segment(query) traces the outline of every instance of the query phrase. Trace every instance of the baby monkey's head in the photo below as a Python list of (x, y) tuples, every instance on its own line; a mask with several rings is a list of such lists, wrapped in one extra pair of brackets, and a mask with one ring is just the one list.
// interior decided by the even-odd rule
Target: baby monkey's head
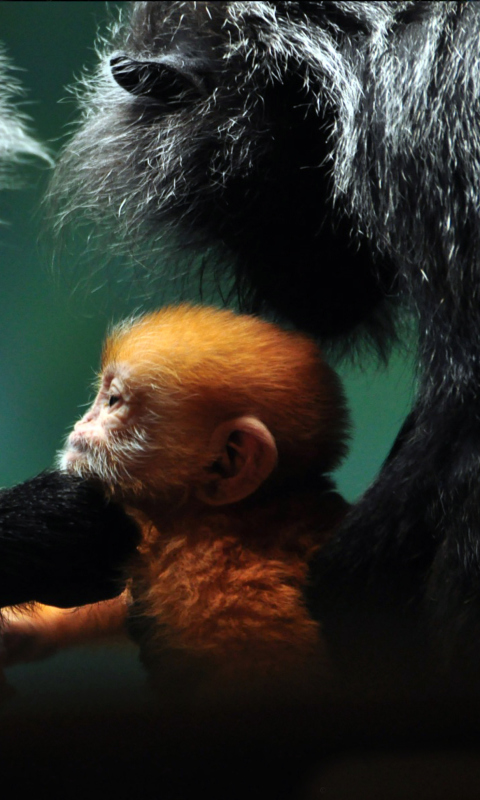
[(158, 497), (163, 503), (192, 497), (211, 505), (233, 504), (249, 496), (266, 481), (290, 474), (299, 476), (316, 468), (321, 473), (332, 470), (344, 454), (348, 422), (342, 390), (336, 374), (323, 360), (315, 343), (308, 337), (253, 317), (219, 309), (184, 304), (169, 308), (117, 325), (105, 343), (97, 396), (87, 413), (77, 422), (59, 458), (61, 468), (75, 474), (99, 479), (109, 492), (135, 506)]

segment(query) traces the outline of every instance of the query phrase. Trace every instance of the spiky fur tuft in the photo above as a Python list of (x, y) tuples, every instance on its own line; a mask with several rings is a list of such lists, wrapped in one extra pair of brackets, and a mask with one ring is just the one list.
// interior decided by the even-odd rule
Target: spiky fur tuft
[(28, 118), (18, 108), (13, 98), (22, 94), (22, 89), (14, 74), (2, 47), (0, 45), (0, 188), (11, 185), (15, 183), (12, 167), (20, 162), (27, 156), (35, 156), (51, 163), (51, 159), (46, 150), (27, 132)]

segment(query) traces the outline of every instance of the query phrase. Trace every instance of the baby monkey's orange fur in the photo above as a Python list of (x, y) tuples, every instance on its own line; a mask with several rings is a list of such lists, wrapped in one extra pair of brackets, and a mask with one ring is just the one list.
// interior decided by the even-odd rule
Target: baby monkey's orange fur
[[(346, 505), (326, 476), (344, 454), (347, 419), (338, 377), (323, 361), (313, 340), (256, 318), (210, 308), (183, 305), (167, 308), (116, 328), (104, 346), (100, 387), (96, 400), (69, 437), (60, 462), (68, 471), (101, 481), (108, 493), (121, 500), (142, 525), (143, 535), (137, 557), (129, 564), (130, 590), (116, 601), (72, 612), (47, 610), (25, 621), (23, 629), (39, 651), (64, 641), (79, 641), (110, 627), (115, 631), (126, 614), (152, 681), (162, 688), (167, 680), (183, 689), (222, 691), (225, 687), (264, 688), (283, 681), (302, 683), (303, 676), (323, 671), (325, 660), (319, 626), (308, 614), (303, 597), (311, 555), (326, 540), (345, 513)], [(9, 630), (14, 633), (23, 623), (12, 621)]]

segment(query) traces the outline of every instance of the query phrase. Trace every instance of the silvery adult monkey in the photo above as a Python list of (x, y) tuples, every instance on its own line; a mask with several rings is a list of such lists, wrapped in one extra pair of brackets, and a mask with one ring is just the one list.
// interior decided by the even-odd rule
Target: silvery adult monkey
[[(121, 565), (136, 543), (136, 527), (117, 506), (107, 503), (99, 490), (80, 480), (55, 472), (46, 472), (17, 486), (0, 491), (0, 607), (35, 600), (59, 606), (70, 606), (99, 600), (119, 594), (123, 587)], [(16, 101), (21, 90), (4, 53), (0, 49), (0, 190), (15, 186), (20, 172), (20, 163), (28, 157), (50, 161), (48, 153), (28, 131), (28, 120), (19, 110)]]
[(447, 660), (476, 669), (479, 646), (480, 424), (478, 410), (480, 347), (480, 236), (478, 188), (480, 184), (480, 8), (476, 2), (138, 2), (114, 28), (96, 75), (86, 88), (83, 123), (61, 160), (52, 189), (64, 223), (79, 210), (90, 220), (104, 222), (127, 247), (157, 244), (163, 235), (229, 278), (244, 310), (273, 313), (341, 348), (365, 341), (386, 353), (404, 308), (414, 315), (418, 329), (418, 391), (413, 410), (376, 482), (356, 504), (335, 541), (311, 567), (316, 586), (309, 601), (321, 616), (340, 665), (351, 663), (352, 637), (361, 640), (367, 653), (365, 675), (374, 674), (379, 644), (411, 609), (416, 619), (422, 606), (431, 632), (443, 627)]

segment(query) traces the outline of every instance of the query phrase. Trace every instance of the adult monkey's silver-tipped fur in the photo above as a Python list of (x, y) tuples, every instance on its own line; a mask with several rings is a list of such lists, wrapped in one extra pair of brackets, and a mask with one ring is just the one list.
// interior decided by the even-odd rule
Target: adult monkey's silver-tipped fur
[[(115, 30), (85, 96), (83, 124), (64, 154), (53, 188), (63, 222), (80, 210), (93, 221), (103, 220), (129, 248), (167, 234), (198, 253), (212, 253), (216, 266), (231, 269), (244, 309), (273, 312), (329, 341), (342, 342), (365, 334), (382, 348), (395, 328), (395, 306), (406, 305), (418, 320), (419, 389), (415, 407), (377, 481), (353, 509), (341, 531), (314, 564), (319, 581), (311, 601), (325, 619), (326, 630), (350, 681), (360, 680), (352, 652), (352, 638), (364, 644), (365, 681), (373, 683), (382, 663), (378, 649), (396, 639), (384, 631), (406, 624), (407, 640), (424, 606), (438, 618), (430, 633), (443, 628), (445, 649), (456, 666), (462, 690), (477, 691), (480, 656), (480, 78), (480, 4), (474, 1), (339, 2), (151, 2), (134, 4), (130, 16)], [(411, 666), (410, 679), (422, 674), (417, 661), (399, 650), (389, 663)], [(397, 609), (402, 622), (391, 623)]]
[(15, 101), (22, 92), (20, 84), (14, 75), (4, 51), (0, 45), (0, 188), (11, 185), (15, 183), (14, 174), (12, 167), (22, 161), (25, 156), (34, 156), (50, 162), (50, 158), (45, 149), (28, 132), (28, 118), (18, 108)]
[[(82, 216), (113, 231), (108, 247), (141, 254), (165, 240), (179, 244), (184, 256), (188, 247), (233, 277), (244, 308), (259, 311), (269, 309), (337, 342), (339, 336), (368, 335), (382, 348), (391, 332), (392, 285), (389, 275), (384, 276), (389, 297), (376, 284), (364, 235), (355, 239), (345, 218), (347, 192), (358, 148), (356, 123), (363, 96), (362, 82), (336, 41), (338, 26), (334, 19), (338, 4), (241, 2), (195, 3), (134, 3), (130, 17), (113, 28), (111, 45), (102, 45), (100, 67), (80, 91), (84, 122), (62, 157), (52, 188), (59, 228), (70, 220), (76, 226)], [(351, 19), (382, 34), (391, 15), (388, 3), (380, 3), (375, 14), (367, 4), (348, 4)], [(309, 298), (330, 292), (332, 280), (341, 291), (341, 301), (326, 302), (322, 315)], [(345, 248), (358, 267), (344, 276), (341, 257)], [(299, 293), (288, 277), (293, 264), (305, 283)], [(322, 268), (322, 258), (337, 265), (335, 272)], [(319, 248), (317, 238), (322, 232), (327, 242)], [(285, 135), (292, 128), (294, 142)]]

